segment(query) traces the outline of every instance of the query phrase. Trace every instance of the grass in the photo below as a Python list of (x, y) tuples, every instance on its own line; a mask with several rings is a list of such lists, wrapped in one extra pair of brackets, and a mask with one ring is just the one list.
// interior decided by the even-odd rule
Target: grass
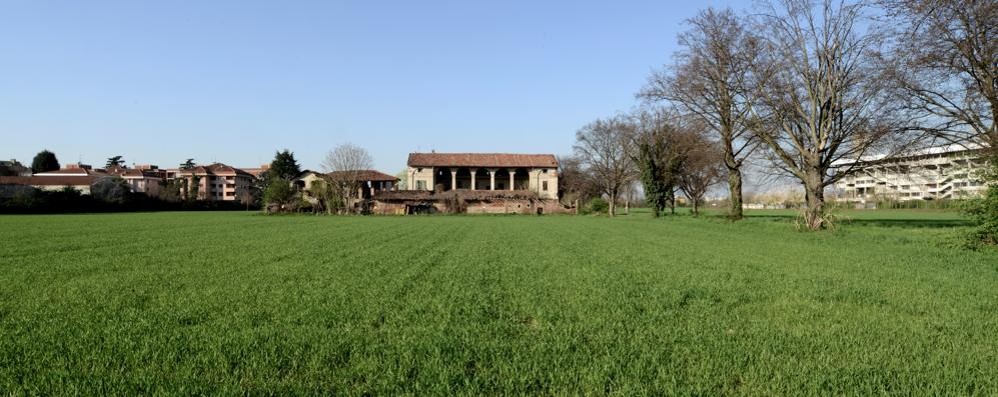
[(792, 213), (758, 211), (742, 222), (684, 216), (654, 220), (642, 213), (616, 218), (553, 216), (328, 217), (259, 215), (243, 213), (169, 213), (0, 217), (0, 394), (464, 394), (700, 394), (786, 395), (791, 394), (998, 394), (998, 252), (958, 250), (945, 244), (964, 222), (952, 213), (916, 211), (874, 211), (857, 213), (836, 232), (798, 233), (789, 224)]

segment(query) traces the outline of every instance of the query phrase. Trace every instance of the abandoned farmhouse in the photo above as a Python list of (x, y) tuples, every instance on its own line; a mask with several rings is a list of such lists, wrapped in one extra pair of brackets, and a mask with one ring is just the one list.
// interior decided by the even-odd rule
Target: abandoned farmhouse
[(558, 201), (558, 163), (556, 157), (550, 154), (412, 153), (408, 159), (406, 190), (384, 191), (374, 196), (372, 212), (384, 214), (408, 214), (428, 212), (497, 213), (549, 213), (566, 211)]

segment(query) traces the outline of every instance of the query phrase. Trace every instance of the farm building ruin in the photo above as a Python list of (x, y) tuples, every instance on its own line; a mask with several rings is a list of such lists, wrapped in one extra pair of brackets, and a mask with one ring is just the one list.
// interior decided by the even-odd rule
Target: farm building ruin
[(372, 212), (382, 214), (411, 214), (440, 212), (459, 213), (545, 213), (560, 212), (565, 210), (558, 201), (558, 162), (554, 155), (546, 154), (427, 153), (410, 153), (408, 160), (406, 190), (382, 191), (373, 196)]

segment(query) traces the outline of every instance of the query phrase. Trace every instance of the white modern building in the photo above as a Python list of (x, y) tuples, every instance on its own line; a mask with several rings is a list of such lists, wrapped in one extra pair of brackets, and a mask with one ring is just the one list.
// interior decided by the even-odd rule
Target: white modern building
[(978, 196), (987, 188), (978, 175), (987, 165), (980, 151), (954, 146), (929, 148), (906, 156), (865, 160), (855, 163), (842, 164), (839, 169), (852, 168), (850, 174), (836, 183), (837, 201), (864, 203), (885, 200), (909, 201), (917, 200), (957, 199)]

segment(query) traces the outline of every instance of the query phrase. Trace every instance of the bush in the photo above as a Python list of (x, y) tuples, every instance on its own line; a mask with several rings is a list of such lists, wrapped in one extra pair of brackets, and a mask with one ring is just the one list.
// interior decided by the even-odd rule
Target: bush
[(589, 201), (582, 209), (581, 213), (586, 214), (603, 214), (608, 212), (609, 208), (609, 203), (605, 200), (601, 198), (597, 197)]
[(276, 179), (269, 184), (264, 192), (263, 201), (268, 207), (272, 204), (276, 204), (280, 207), (286, 206), (294, 202), (296, 192), (290, 187), (290, 182), (280, 179)]
[(91, 185), (91, 195), (95, 199), (110, 203), (121, 204), (125, 203), (131, 194), (131, 189), (127, 182), (119, 177), (111, 177), (107, 178), (102, 178)]
[(967, 201), (963, 209), (966, 214), (975, 222), (975, 227), (971, 232), (969, 237), (971, 246), (982, 245), (998, 245), (998, 185), (992, 185), (985, 193), (983, 197)]

